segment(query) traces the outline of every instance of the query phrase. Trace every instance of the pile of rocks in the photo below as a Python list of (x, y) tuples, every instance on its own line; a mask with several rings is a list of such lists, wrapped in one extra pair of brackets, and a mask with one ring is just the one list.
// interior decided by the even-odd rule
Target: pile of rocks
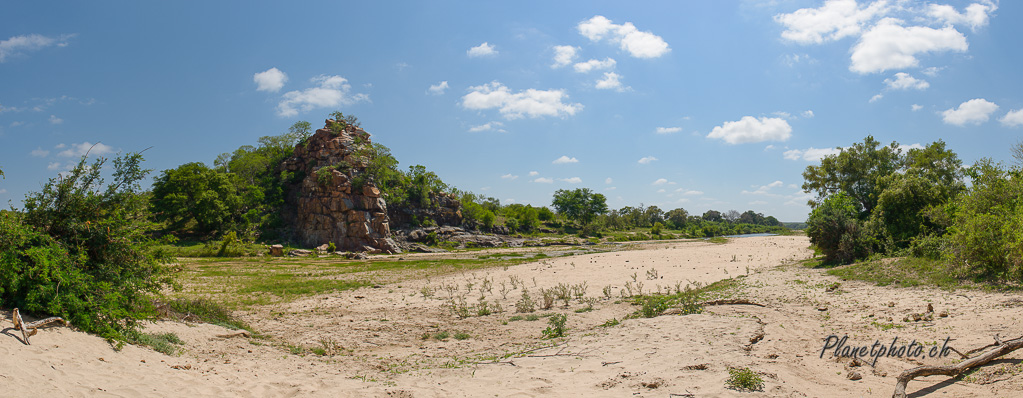
[(323, 128), (319, 129), (305, 142), (297, 145), (293, 156), (282, 163), (281, 170), (301, 178), (291, 181), (285, 201), (284, 222), (292, 228), (295, 241), (302, 246), (315, 247), (332, 241), (339, 251), (351, 251), (375, 253), (394, 253), (399, 251), (398, 246), (389, 237), (390, 232), (387, 205), (379, 190), (372, 181), (367, 181), (361, 186), (354, 186), (353, 181), (366, 171), (368, 160), (358, 154), (358, 149), (370, 145), (369, 134), (360, 128), (349, 125), (334, 131), (329, 127), (342, 125), (329, 118)]

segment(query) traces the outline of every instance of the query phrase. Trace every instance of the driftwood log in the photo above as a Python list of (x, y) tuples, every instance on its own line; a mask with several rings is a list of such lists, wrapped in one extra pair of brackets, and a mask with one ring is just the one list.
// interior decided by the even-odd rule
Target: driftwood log
[[(993, 345), (995, 348), (975, 357), (967, 359), (955, 365), (947, 366), (922, 366), (910, 369), (903, 372), (898, 376), (895, 391), (892, 398), (907, 398), (906, 391), (908, 382), (917, 377), (936, 375), (956, 376), (972, 368), (984, 365), (1004, 355), (1023, 347), (1023, 336), (1012, 340), (1003, 341), (996, 335), (995, 337), (996, 343)], [(989, 345), (980, 349), (993, 346)], [(977, 350), (972, 350), (969, 352), (974, 352)]]
[(63, 318), (57, 317), (51, 317), (29, 323), (25, 323), (21, 317), (19, 309), (15, 308), (13, 311), (12, 318), (14, 323), (14, 327), (22, 332), (23, 338), (23, 342), (27, 345), (31, 345), (30, 342), (29, 337), (34, 335), (38, 332), (37, 328), (54, 323), (59, 323), (65, 326), (69, 325)]

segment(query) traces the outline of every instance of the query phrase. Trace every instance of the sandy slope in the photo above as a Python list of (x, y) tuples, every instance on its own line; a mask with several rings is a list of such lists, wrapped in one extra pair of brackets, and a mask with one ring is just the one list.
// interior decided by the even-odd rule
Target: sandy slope
[[(722, 246), (703, 242), (676, 242), (642, 245), (639, 249), (554, 258), (507, 268), (496, 268), (308, 298), (246, 312), (242, 316), (270, 339), (216, 338), (227, 330), (214, 326), (164, 322), (151, 326), (152, 331), (173, 331), (185, 341), (183, 355), (171, 357), (133, 346), (116, 353), (101, 339), (62, 328), (47, 329), (32, 338), (33, 346), (23, 346), (12, 329), (0, 336), (0, 384), (6, 387), (0, 395), (31, 389), (53, 396), (393, 396), (416, 397), (481, 396), (685, 396), (891, 396), (896, 374), (921, 363), (949, 363), (952, 358), (880, 358), (876, 366), (848, 367), (848, 362), (818, 355), (829, 334), (848, 335), (850, 344), (865, 345), (894, 338), (932, 342), (953, 338), (952, 346), (963, 351), (989, 343), (995, 333), (1015, 338), (1022, 332), (1023, 303), (1010, 294), (922, 289), (883, 288), (826, 276), (819, 270), (778, 265), (808, 256), (806, 237), (737, 238)], [(643, 283), (643, 292), (694, 282), (706, 283), (742, 274), (740, 295), (768, 306), (731, 305), (709, 307), (704, 314), (626, 320), (614, 328), (597, 327), (611, 318), (621, 319), (636, 308), (617, 301), (626, 282)], [(569, 338), (557, 341), (539, 339), (547, 319), (508, 321), (524, 287), (536, 298), (541, 288), (587, 283), (586, 297), (598, 298), (593, 312), (575, 313), (585, 305), (574, 299), (566, 310), (560, 302), (550, 311), (568, 314)], [(970, 383), (934, 377), (910, 384), (910, 391), (930, 392), (929, 396), (1023, 396), (1020, 360), (1010, 358), (973, 375)], [(485, 301), (500, 304), (506, 312), (458, 320), (449, 309), (450, 298), (476, 304), (486, 279)], [(748, 367), (763, 375), (765, 391), (750, 393), (726, 389), (727, 367)], [(902, 322), (907, 313), (923, 312), (928, 303), (950, 315), (929, 321)], [(290, 355), (289, 346), (334, 348), (337, 356)], [(421, 338), (440, 331), (469, 333), (469, 340)], [(862, 380), (846, 379), (851, 370), (861, 373)], [(751, 345), (750, 338), (762, 331), (765, 338)], [(603, 287), (609, 286), (614, 298), (604, 298)]]

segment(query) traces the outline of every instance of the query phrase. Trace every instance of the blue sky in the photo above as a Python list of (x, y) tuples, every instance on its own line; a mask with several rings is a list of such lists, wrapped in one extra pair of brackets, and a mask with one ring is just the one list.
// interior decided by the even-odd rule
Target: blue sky
[(706, 210), (754, 210), (787, 221), (805, 220), (808, 210), (800, 172), (824, 155), (873, 135), (877, 140), (912, 146), (943, 139), (968, 165), (984, 156), (1009, 163), (1009, 147), (1023, 134), (1023, 53), (1019, 48), (1023, 3), (1002, 1), (777, 1), (666, 2), (576, 1), (550, 2), (327, 2), (111, 2), (6, 2), (0, 15), (0, 167), (8, 177), (0, 182), (0, 201), (19, 207), (24, 195), (71, 166), (90, 145), (99, 156), (146, 149), (147, 166), (158, 171), (196, 160), (211, 164), (217, 155), (283, 132), (296, 121), (305, 120), (316, 126), (334, 109), (356, 115), (376, 141), (389, 147), (403, 166), (422, 164), (456, 187), (512, 202), (548, 206), (554, 190), (588, 187), (607, 196), (610, 207), (656, 205), (665, 210), (681, 207), (699, 215)]

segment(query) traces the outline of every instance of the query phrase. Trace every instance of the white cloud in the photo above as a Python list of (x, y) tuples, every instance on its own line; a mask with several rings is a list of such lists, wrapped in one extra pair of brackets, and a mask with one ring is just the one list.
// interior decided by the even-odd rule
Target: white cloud
[(666, 179), (664, 178), (660, 178), (656, 180), (650, 185), (662, 185), (667, 184), (670, 182)]
[(561, 181), (572, 184), (578, 184), (582, 182), (581, 178), (577, 177), (572, 177), (570, 178), (566, 178), (558, 179)]
[(583, 73), (587, 73), (594, 70), (598, 70), (613, 69), (616, 65), (616, 61), (611, 58), (606, 58), (602, 61), (593, 59), (587, 61), (574, 64), (573, 67), (576, 72)]
[(47, 166), (47, 170), (57, 170), (62, 168), (62, 164), (59, 162), (49, 162)]
[(651, 156), (647, 156), (640, 159), (638, 161), (639, 164), (648, 164), (654, 161), (655, 161), (659, 160), (655, 157)]
[(682, 127), (658, 127), (655, 129), (655, 133), (660, 134), (668, 134), (677, 133), (682, 131)]
[(841, 150), (834, 148), (815, 148), (811, 147), (805, 150), (794, 149), (786, 151), (783, 155), (785, 159), (794, 160), (802, 160), (814, 162), (819, 161), (827, 156), (841, 154)]
[(514, 180), (518, 178), (519, 177), (518, 175), (514, 175), (510, 173), (508, 174), (502, 175), (501, 178), (504, 179)]
[(34, 157), (41, 157), (39, 158), (45, 157), (49, 155), (50, 151), (41, 149), (41, 147), (37, 147), (37, 149), (30, 151), (30, 155)]
[(57, 156), (66, 157), (80, 157), (87, 154), (95, 156), (99, 156), (113, 153), (115, 149), (105, 144), (99, 143), (93, 144), (87, 141), (77, 144), (72, 144), (68, 146), (61, 144), (55, 147), (58, 149), (68, 148), (63, 151), (59, 152)]
[(995, 104), (982, 98), (978, 98), (964, 102), (957, 108), (946, 110), (942, 112), (943, 121), (947, 124), (962, 126), (969, 124), (974, 124), (978, 125), (989, 120), (990, 115), (996, 111), (999, 107)]
[(578, 49), (574, 46), (560, 45), (554, 47), (555, 54), (554, 57), (554, 64), (551, 65), (551, 68), (560, 68), (568, 65), (572, 63), (576, 57)]
[(625, 88), (620, 81), (621, 75), (614, 72), (606, 72), (602, 75), (605, 77), (596, 82), (595, 88), (600, 89), (613, 89), (619, 91), (625, 90)]
[(501, 133), (505, 133), (507, 131), (502, 128), (503, 123), (497, 121), (493, 121), (482, 125), (476, 126), (471, 127), (468, 131), (470, 132), (474, 132), (493, 131)]
[(919, 62), (916, 55), (949, 51), (965, 52), (968, 48), (966, 37), (951, 26), (946, 26), (940, 29), (921, 26), (904, 27), (901, 20), (886, 17), (864, 34), (852, 50), (850, 70), (861, 74), (881, 72), (918, 66)]
[(7, 57), (24, 54), (28, 52), (35, 51), (51, 46), (64, 47), (68, 45), (68, 40), (76, 36), (76, 34), (62, 35), (55, 37), (49, 37), (37, 34), (28, 34), (30, 35), (14, 36), (6, 40), (0, 41), (0, 63), (5, 62)]
[(449, 87), (448, 81), (443, 81), (435, 85), (431, 85), (428, 89), (427, 92), (432, 95), (443, 95)]
[(277, 112), (279, 116), (286, 117), (294, 116), (300, 112), (306, 112), (320, 108), (336, 108), (342, 105), (349, 105), (369, 99), (367, 95), (359, 93), (355, 94), (350, 93), (351, 87), (345, 78), (335, 75), (330, 76), (320, 75), (309, 80), (318, 86), (299, 91), (297, 90), (284, 93), (279, 103)]
[[(666, 191), (666, 190), (662, 188), (663, 189), (659, 189), (655, 192), (660, 193), (665, 193)], [(671, 196), (670, 194), (669, 196)]]
[(936, 77), (940, 71), (944, 69), (944, 67), (930, 67), (923, 69), (921, 72), (926, 75), (932, 77)]
[(801, 115), (805, 118), (813, 118), (815, 115), (813, 111), (811, 110), (807, 110), (803, 112), (802, 113)]
[(563, 103), (568, 97), (563, 90), (545, 90), (529, 89), (516, 93), (511, 92), (508, 88), (499, 82), (495, 81), (488, 84), (470, 87), (470, 92), (462, 97), (462, 106), (467, 109), (480, 110), (497, 108), (506, 119), (514, 119), (526, 116), (534, 118), (545, 116), (554, 116), (561, 117), (574, 114), (584, 108), (582, 104)]
[(540, 183), (553, 183), (553, 179), (543, 177), (539, 177), (535, 179), (531, 182)]
[(974, 31), (978, 28), (986, 26), (989, 21), (989, 15), (999, 8), (997, 4), (990, 1), (982, 0), (982, 3), (974, 3), (966, 7), (965, 13), (959, 13), (953, 6), (947, 5), (929, 4), (926, 12), (928, 16), (947, 24), (968, 25)]
[(683, 191), (683, 195), (690, 196), (699, 196), (704, 194), (704, 191), (694, 190)]
[(898, 90), (906, 90), (910, 89), (923, 90), (929, 87), (929, 83), (926, 81), (921, 79), (917, 79), (906, 73), (900, 72), (895, 74), (894, 79), (887, 79), (884, 81), (889, 89)]
[(621, 25), (615, 24), (605, 17), (598, 15), (586, 21), (580, 22), (577, 27), (580, 34), (595, 42), (607, 38), (610, 42), (619, 44), (620, 48), (636, 58), (658, 58), (671, 50), (668, 45), (661, 37), (649, 32), (639, 31), (630, 21)]
[(753, 143), (767, 141), (785, 141), (789, 139), (791, 135), (792, 128), (784, 119), (778, 118), (770, 118), (762, 117), (758, 119), (751, 116), (745, 116), (738, 121), (726, 122), (721, 126), (714, 127), (707, 138), (717, 139), (721, 139), (730, 144)]
[(63, 122), (63, 119), (59, 118), (54, 115), (50, 115), (49, 119), (48, 119), (50, 123), (55, 125), (64, 123)]
[(612, 178), (609, 177), (605, 179), (605, 184), (611, 184), (613, 182)]
[(883, 94), (879, 93), (875, 95), (868, 100), (869, 103), (873, 103), (883, 98), (884, 96)]
[(539, 174), (537, 171), (531, 171), (527, 174), (530, 176), (535, 176)]
[(577, 158), (573, 157), (569, 157), (564, 155), (555, 160), (551, 163), (554, 164), (560, 164), (577, 163), (579, 162)]
[(909, 150), (914, 149), (922, 149), (926, 148), (922, 145), (918, 143), (913, 143), (915, 144), (905, 145), (900, 145), (898, 146), (899, 150), (903, 153), (907, 153)]
[(803, 44), (820, 43), (831, 40), (837, 40), (845, 37), (859, 34), (863, 25), (877, 16), (885, 12), (886, 6), (885, 1), (878, 1), (862, 8), (858, 6), (856, 0), (829, 0), (818, 8), (804, 8), (788, 14), (779, 14), (774, 17), (775, 21), (785, 26), (786, 30), (782, 34), (783, 38)]
[(257, 91), (278, 92), (288, 80), (287, 74), (274, 67), (262, 72), (254, 73), (253, 80), (257, 85)]
[(911, 106), (911, 110), (915, 112), (923, 108), (924, 107), (918, 104), (912, 104)]
[(773, 115), (778, 116), (785, 119), (791, 119), (791, 114), (787, 112), (779, 111), (777, 111), (772, 113)]
[(471, 48), (467, 51), (467, 55), (474, 58), (476, 57), (493, 56), (499, 54), (495, 46), (491, 45), (487, 42), (483, 42), (483, 43), (477, 46)]
[(1018, 109), (1010, 111), (1000, 119), (1001, 124), (1008, 127), (1012, 127), (1023, 126), (1023, 109)]
[(743, 194), (766, 195), (770, 194), (770, 190), (773, 188), (779, 187), (784, 185), (782, 181), (777, 180), (766, 185), (760, 186), (753, 186), (758, 189), (752, 191), (748, 191), (744, 190), (740, 192)]

